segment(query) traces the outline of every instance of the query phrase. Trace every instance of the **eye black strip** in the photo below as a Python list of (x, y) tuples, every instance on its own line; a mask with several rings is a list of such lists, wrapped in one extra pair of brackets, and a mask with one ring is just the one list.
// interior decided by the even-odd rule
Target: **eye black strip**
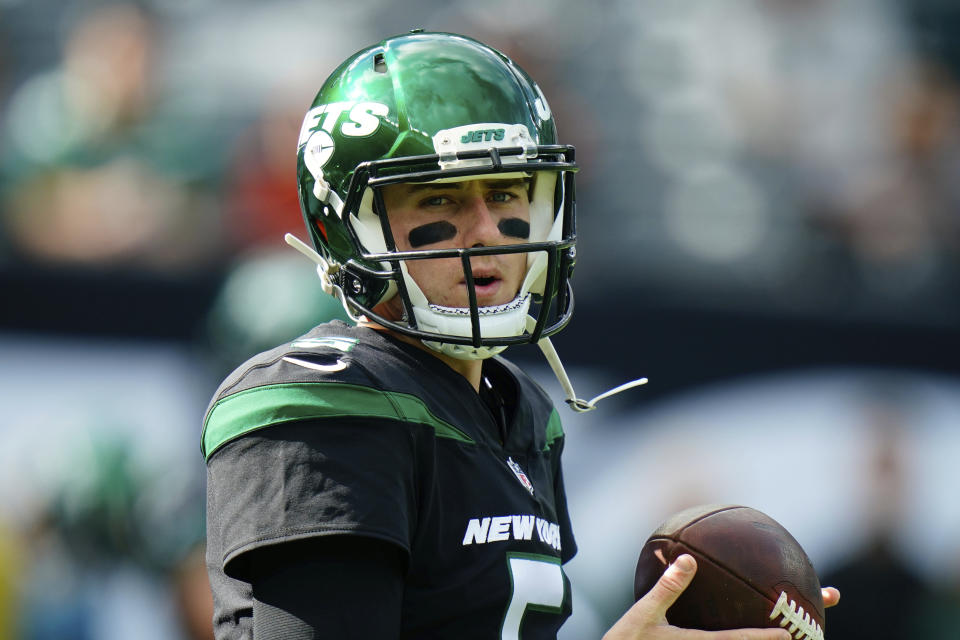
[(418, 248), (426, 245), (433, 244), (453, 239), (457, 233), (457, 229), (452, 223), (445, 221), (437, 221), (422, 225), (411, 230), (408, 236), (408, 240), (412, 248)]
[(520, 239), (528, 239), (530, 234), (530, 223), (519, 218), (505, 218), (498, 223), (498, 228), (503, 235)]

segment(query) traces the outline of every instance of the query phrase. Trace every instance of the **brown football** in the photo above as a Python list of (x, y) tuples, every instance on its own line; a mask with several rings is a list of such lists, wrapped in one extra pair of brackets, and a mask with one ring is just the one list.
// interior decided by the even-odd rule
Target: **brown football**
[(785, 528), (764, 513), (748, 507), (733, 505), (704, 505), (684, 510), (672, 516), (651, 534), (641, 552), (636, 568), (634, 590), (637, 600), (649, 591), (670, 563), (683, 553), (693, 555), (699, 568), (691, 583), (666, 613), (670, 625), (686, 628), (708, 630), (748, 628), (785, 627), (799, 640), (824, 640), (824, 607), (819, 580), (811, 562), (801, 546)]

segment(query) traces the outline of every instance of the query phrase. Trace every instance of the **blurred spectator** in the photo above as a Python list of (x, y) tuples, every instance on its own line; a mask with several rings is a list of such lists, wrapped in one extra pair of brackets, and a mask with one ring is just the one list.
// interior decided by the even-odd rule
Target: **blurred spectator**
[[(0, 334), (0, 404), (6, 408), (0, 424), (0, 522), (9, 524), (19, 541), (17, 571), (12, 603), (0, 594), (0, 611), (8, 604), (18, 616), (19, 640), (90, 638), (94, 640), (194, 640), (185, 630), (196, 626), (196, 610), (204, 607), (203, 597), (178, 598), (186, 589), (203, 594), (188, 577), (191, 558), (203, 538), (203, 469), (197, 443), (203, 408), (216, 381), (205, 378), (195, 351), (180, 345), (108, 340), (96, 341)], [(6, 570), (2, 528), (0, 524), (0, 577)]]
[(931, 592), (928, 584), (916, 568), (912, 558), (903, 556), (897, 542), (897, 536), (905, 521), (905, 507), (910, 497), (907, 485), (904, 450), (910, 436), (910, 425), (905, 422), (904, 408), (896, 403), (899, 395), (896, 389), (882, 388), (868, 398), (864, 413), (868, 424), (866, 445), (870, 458), (866, 505), (868, 535), (862, 548), (849, 559), (821, 577), (821, 583), (837, 586), (843, 595), (843, 605), (828, 612), (826, 632), (829, 636), (849, 640), (902, 640), (906, 638), (928, 638), (919, 633), (922, 607), (928, 602)]
[(168, 118), (162, 109), (167, 96), (157, 87), (158, 23), (144, 10), (135, 4), (108, 4), (83, 13), (68, 34), (60, 67), (34, 76), (14, 91), (3, 123), (5, 144), (2, 160), (4, 226), (15, 251), (28, 260), (58, 263), (132, 265), (155, 269), (174, 269), (205, 264), (218, 253), (217, 209), (205, 194), (204, 175), (190, 172), (204, 154), (204, 139), (182, 135), (176, 121)]
[(50, 640), (68, 638), (99, 640), (125, 640), (132, 637), (154, 640), (197, 640), (212, 636), (211, 616), (207, 615), (208, 635), (197, 617), (211, 610), (210, 597), (198, 583), (194, 549), (203, 536), (202, 503), (198, 489), (179, 477), (171, 482), (163, 470), (150, 470), (136, 455), (128, 439), (102, 433), (74, 442), (69, 468), (60, 470), (59, 482), (27, 532), (21, 576), (13, 602), (20, 614), (17, 624), (23, 640)]
[(862, 281), (870, 291), (889, 297), (915, 296), (942, 292), (960, 266), (960, 160), (960, 91), (955, 81), (940, 69), (928, 63), (920, 63), (890, 78), (881, 100), (888, 108), (883, 142), (890, 152), (852, 178), (835, 203), (841, 237), (860, 266)]
[(198, 617), (212, 610), (209, 593), (199, 584), (195, 550), (202, 535), (202, 504), (196, 489), (168, 482), (162, 473), (151, 472), (138, 460), (127, 440), (99, 433), (85, 446), (74, 446), (70, 469), (62, 470), (59, 487), (30, 530), (19, 608), (22, 613), (19, 623), (21, 637), (27, 640), (60, 640), (64, 638), (99, 640), (123, 640), (133, 637), (155, 640), (198, 640), (212, 637), (212, 614), (207, 615), (207, 628)]
[(933, 315), (942, 310), (937, 301), (957, 284), (960, 261), (960, 224), (956, 213), (960, 204), (956, 176), (960, 166), (960, 117), (956, 79), (915, 52), (900, 7), (892, 2), (825, 2), (819, 1), (756, 3), (775, 40), (780, 66), (774, 89), (753, 87), (759, 97), (767, 97), (766, 109), (758, 110), (745, 99), (740, 108), (770, 125), (762, 138), (750, 133), (751, 151), (761, 151), (766, 162), (774, 162), (791, 187), (802, 226), (796, 231), (808, 234), (803, 261), (792, 277), (800, 279), (817, 273), (816, 285), (825, 293), (841, 294), (845, 304), (883, 314), (900, 314), (909, 300), (911, 313)]
[[(720, 288), (753, 295), (745, 302), (825, 314), (853, 311), (874, 317), (943, 320), (945, 311), (954, 317), (960, 310), (951, 294), (960, 283), (960, 233), (957, 176), (960, 169), (960, 124), (955, 77), (919, 55), (903, 14), (906, 8), (895, 1), (736, 0), (720, 5), (708, 1), (639, 6), (624, 17), (637, 25), (636, 36), (628, 40), (624, 79), (646, 110), (638, 133), (647, 142), (644, 152), (665, 177), (652, 193), (663, 192), (632, 239), (650, 249), (632, 254), (652, 267), (658, 286), (679, 284), (687, 297), (698, 289), (709, 294)], [(717, 296), (720, 304), (730, 304), (731, 296)], [(650, 240), (659, 233), (669, 242)]]
[(250, 128), (239, 136), (228, 161), (229, 165), (223, 188), (225, 235), (234, 252), (260, 247), (283, 248), (283, 235), (288, 232), (299, 233), (303, 226), (297, 191), (295, 152), (304, 109), (311, 99), (304, 95), (302, 100), (294, 102), (285, 100), (272, 103)]

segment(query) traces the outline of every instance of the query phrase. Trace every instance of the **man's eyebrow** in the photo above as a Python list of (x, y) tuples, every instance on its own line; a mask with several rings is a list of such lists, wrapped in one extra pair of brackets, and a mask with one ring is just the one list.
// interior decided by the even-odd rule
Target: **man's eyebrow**
[[(409, 183), (405, 184), (405, 191), (408, 195), (424, 191), (453, 189), (458, 190), (462, 188), (462, 182), (451, 182), (449, 183)], [(484, 181), (484, 188), (491, 189), (502, 189), (520, 186), (526, 187), (530, 182), (530, 178), (514, 178), (511, 179)]]
[(513, 179), (508, 179), (497, 181), (490, 181), (486, 183), (487, 188), (497, 189), (501, 189), (519, 186), (526, 188), (530, 183), (530, 178), (515, 178)]
[(445, 183), (441, 184), (429, 183), (406, 183), (404, 191), (409, 194), (432, 190), (451, 189), (461, 189), (461, 183)]

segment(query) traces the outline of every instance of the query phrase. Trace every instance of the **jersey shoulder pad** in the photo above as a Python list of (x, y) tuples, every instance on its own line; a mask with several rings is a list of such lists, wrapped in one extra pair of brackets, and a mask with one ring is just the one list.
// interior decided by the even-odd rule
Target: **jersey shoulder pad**
[(391, 377), (408, 378), (413, 372), (405, 372), (403, 362), (383, 362), (392, 359), (392, 354), (367, 343), (355, 329), (344, 323), (330, 323), (319, 327), (304, 336), (251, 358), (228, 377), (210, 403), (205, 416), (201, 441), (202, 454), (208, 459), (219, 447), (241, 436), (269, 426), (290, 422), (331, 418), (354, 418), (385, 419), (430, 426), (437, 436), (472, 442), (461, 430), (435, 415), (418, 395), (404, 391), (384, 378), (383, 371), (392, 371)]

